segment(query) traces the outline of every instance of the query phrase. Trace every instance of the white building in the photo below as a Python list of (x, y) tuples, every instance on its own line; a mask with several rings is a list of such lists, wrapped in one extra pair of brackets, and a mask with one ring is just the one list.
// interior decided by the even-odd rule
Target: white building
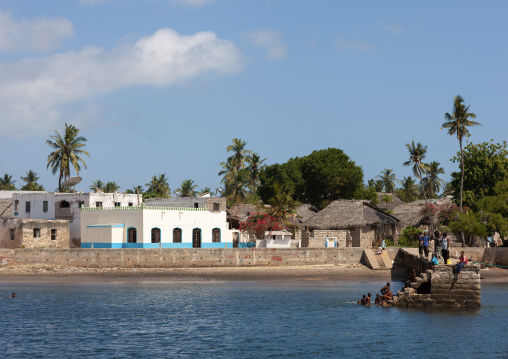
[(80, 218), (81, 210), (81, 206), (90, 207), (131, 207), (139, 205), (138, 200), (142, 202), (142, 197), (135, 194), (111, 193), (65, 193), (43, 192), (34, 192), (30, 193), (12, 193), (12, 214), (14, 218), (27, 219), (64, 219), (69, 221), (69, 229), (71, 246), (76, 247), (80, 247), (81, 233)]
[(113, 207), (109, 208), (99, 207), (82, 207), (81, 218), (82, 248), (233, 248), (233, 230), (229, 230), (226, 218), (226, 211), (213, 212), (203, 208), (175, 207), (156, 207), (143, 205), (138, 207)]

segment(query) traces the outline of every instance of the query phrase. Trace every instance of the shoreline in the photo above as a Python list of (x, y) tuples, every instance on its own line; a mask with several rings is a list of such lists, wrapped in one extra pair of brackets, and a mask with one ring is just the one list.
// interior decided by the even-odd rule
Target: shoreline
[[(406, 276), (405, 268), (397, 268), (390, 270), (372, 270), (361, 264), (342, 264), (340, 265), (321, 265), (270, 267), (224, 267), (174, 268), (106, 268), (69, 267), (46, 265), (11, 265), (0, 267), (0, 283), (63, 282), (73, 283), (84, 282), (106, 283), (111, 282), (259, 282), (298, 282), (341, 281), (391, 281), (395, 282), (404, 280)], [(482, 269), (480, 273), (483, 283), (508, 283), (508, 269), (494, 268)]]

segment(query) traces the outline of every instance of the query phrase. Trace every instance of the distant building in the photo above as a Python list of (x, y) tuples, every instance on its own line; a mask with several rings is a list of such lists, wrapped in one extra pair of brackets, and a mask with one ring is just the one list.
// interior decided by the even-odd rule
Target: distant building
[(211, 212), (218, 212), (227, 211), (226, 201), (226, 197), (220, 197), (200, 196), (198, 197), (176, 197), (166, 198), (144, 199), (145, 206), (158, 207), (173, 207), (196, 208), (205, 209)]
[(65, 220), (22, 219), (12, 218), (7, 219), (0, 219), (0, 248), (70, 248), (69, 229), (69, 221)]
[(12, 193), (12, 217), (22, 219), (45, 219), (50, 220), (61, 219), (69, 221), (69, 230), (71, 242), (71, 247), (80, 247), (81, 235), (80, 217), (81, 211), (81, 206), (90, 207), (127, 207), (138, 206), (138, 200), (142, 202), (142, 197), (135, 194), (111, 193), (65, 193), (43, 192), (34, 192), (30, 193)]

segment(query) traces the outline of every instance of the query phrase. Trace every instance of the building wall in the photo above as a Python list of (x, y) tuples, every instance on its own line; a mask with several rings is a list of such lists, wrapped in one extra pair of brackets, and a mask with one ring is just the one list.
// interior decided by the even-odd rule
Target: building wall
[(314, 230), (312, 234), (310, 234), (314, 236), (308, 239), (308, 248), (325, 248), (325, 237), (337, 237), (337, 247), (352, 247), (352, 238), (348, 230)]
[[(208, 211), (217, 212), (227, 211), (226, 201), (226, 197), (170, 197), (172, 198), (156, 199), (145, 199), (145, 206), (166, 207), (174, 207), (197, 208), (206, 208)], [(218, 207), (218, 210), (215, 210), (215, 207)], [(214, 206), (215, 203), (218, 206)]]
[[(62, 220), (21, 219), (20, 219), (0, 219), (0, 248), (70, 248), (69, 233), (69, 225), (68, 221)], [(51, 240), (51, 230), (56, 230), (56, 239)], [(40, 236), (35, 238), (34, 234), (34, 229), (38, 229)], [(11, 241), (11, 229), (14, 230), (15, 239)]]
[[(215, 248), (232, 247), (232, 231), (228, 229), (228, 224), (226, 220), (226, 212), (213, 212), (202, 210), (187, 209), (182, 208), (178, 210), (165, 208), (157, 209), (153, 208), (112, 209), (108, 210), (84, 209), (81, 215), (81, 232), (85, 234), (82, 241), (82, 248), (91, 248), (93, 242), (95, 248), (108, 242), (115, 248), (192, 248), (193, 244), (192, 238), (193, 234), (193, 229), (197, 228), (201, 229), (201, 248)], [(128, 243), (128, 229), (131, 227), (135, 228), (137, 235), (137, 243)], [(173, 243), (173, 232), (174, 228), (180, 228), (182, 232), (182, 243)], [(160, 237), (161, 243), (152, 243), (152, 228), (160, 228)], [(212, 243), (212, 232), (213, 228), (219, 228), (221, 236), (221, 242)], [(114, 231), (119, 231), (122, 227), (122, 243), (113, 242), (111, 235)], [(117, 228), (110, 232), (98, 228), (108, 228)], [(111, 238), (104, 240), (107, 234)]]

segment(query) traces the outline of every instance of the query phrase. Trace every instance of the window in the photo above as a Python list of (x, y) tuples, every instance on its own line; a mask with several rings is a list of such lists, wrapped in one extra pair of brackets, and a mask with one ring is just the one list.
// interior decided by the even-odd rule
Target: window
[(57, 238), (57, 229), (51, 229), (51, 240), (56, 240)]
[(214, 228), (212, 231), (212, 242), (218, 243), (221, 242), (220, 229), (218, 228)]
[(213, 203), (213, 210), (214, 212), (218, 212), (220, 210), (220, 206), (219, 203)]
[(41, 234), (40, 233), (40, 228), (34, 228), (33, 230), (33, 234), (34, 238), (40, 238)]
[(69, 202), (64, 200), (65, 201), (61, 201), (60, 204), (60, 208), (70, 208), (70, 204)]
[(137, 243), (137, 237), (136, 228), (130, 227), (128, 230), (128, 243)]
[(48, 201), (43, 201), (43, 212), (47, 212), (48, 210)]
[(130, 207), (132, 207), (133, 206), (133, 202), (129, 202), (128, 205)]
[(151, 233), (151, 242), (154, 243), (160, 243), (161, 233), (160, 229), (158, 228), (152, 228)]
[(30, 213), (30, 202), (28, 201), (27, 200), (25, 209), (26, 213)]
[(84, 201), (79, 201), (79, 206), (80, 208), (84, 207), (85, 203)]
[(102, 208), (103, 206), (102, 207), (102, 202), (96, 202), (96, 207), (98, 208)]
[(199, 204), (198, 203), (194, 203), (194, 208), (199, 208)]
[(179, 228), (174, 228), (173, 233), (173, 243), (181, 243), (182, 241), (182, 230)]
[(114, 206), (116, 207), (120, 207), (121, 205), (121, 203), (119, 202), (115, 202)]
[(10, 238), (11, 240), (15, 240), (15, 231), (14, 229), (10, 229)]
[(18, 211), (19, 205), (19, 200), (15, 200), (14, 205), (14, 210), (17, 211)]

